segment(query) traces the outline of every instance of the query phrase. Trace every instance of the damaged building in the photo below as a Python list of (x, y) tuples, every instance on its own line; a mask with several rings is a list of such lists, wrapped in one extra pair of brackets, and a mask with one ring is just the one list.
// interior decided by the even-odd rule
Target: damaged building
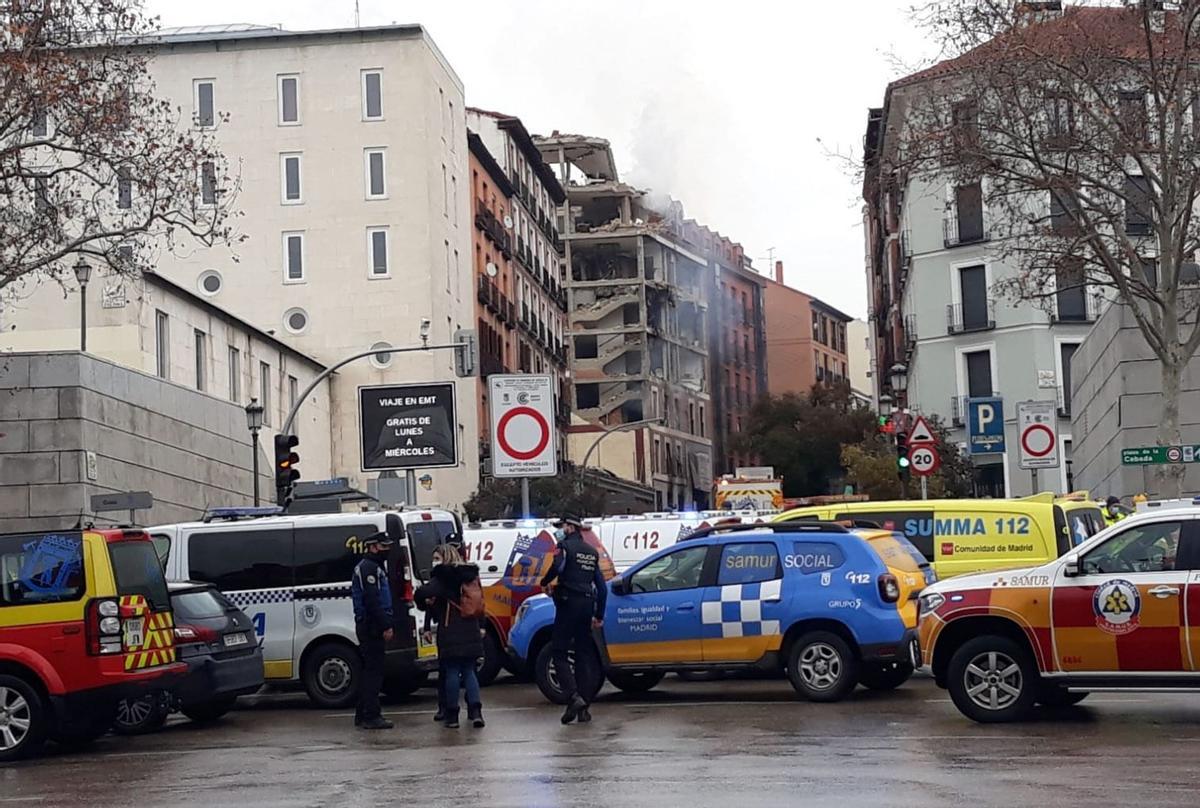
[(572, 459), (579, 462), (600, 431), (657, 418), (659, 422), (630, 428), (633, 440), (612, 443), (631, 450), (616, 458), (610, 446), (602, 465), (620, 475), (653, 487), (659, 509), (703, 507), (710, 501), (713, 474), (707, 317), (709, 271), (707, 258), (686, 240), (682, 205), (670, 199), (661, 200), (620, 180), (608, 141), (600, 138), (556, 134), (535, 139), (545, 161), (556, 169), (568, 200), (558, 211), (566, 271), (571, 378), (574, 410), (584, 423), (571, 427), (582, 438), (572, 442)]

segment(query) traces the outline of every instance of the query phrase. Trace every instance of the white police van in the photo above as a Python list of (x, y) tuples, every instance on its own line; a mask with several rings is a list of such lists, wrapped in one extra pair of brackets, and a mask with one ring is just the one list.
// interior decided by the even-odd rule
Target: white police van
[(274, 508), (226, 508), (210, 510), (203, 521), (146, 528), (163, 560), (167, 579), (211, 582), (251, 617), (263, 650), (265, 677), (270, 684), (301, 680), (311, 700), (323, 707), (340, 708), (355, 703), (361, 674), (350, 592), (352, 572), (363, 553), (363, 539), (382, 530), (395, 540), (389, 562), (396, 632), (387, 649), (384, 690), (396, 694), (409, 694), (424, 683), (430, 670), (436, 668), (436, 647), (423, 642), (420, 629), (424, 621), (413, 603), (414, 588), (428, 579), (434, 546), (462, 535), (460, 523), (451, 510), (427, 509), (310, 515), (277, 515)]

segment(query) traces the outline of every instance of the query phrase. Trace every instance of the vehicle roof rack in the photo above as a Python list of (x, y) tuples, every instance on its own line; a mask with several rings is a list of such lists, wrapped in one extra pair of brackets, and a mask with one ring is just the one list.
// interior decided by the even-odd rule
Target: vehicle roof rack
[(796, 533), (850, 533), (844, 526), (835, 522), (807, 521), (798, 521), (791, 521), (755, 524), (735, 524), (717, 525), (699, 529), (679, 540), (681, 542), (703, 538), (716, 534), (762, 531)]

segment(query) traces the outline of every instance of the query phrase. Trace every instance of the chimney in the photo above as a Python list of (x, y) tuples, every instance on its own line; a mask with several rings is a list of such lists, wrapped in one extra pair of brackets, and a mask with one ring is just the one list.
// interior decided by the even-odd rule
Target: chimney
[(775, 279), (779, 284), (784, 284), (783, 263), (780, 259), (775, 262)]

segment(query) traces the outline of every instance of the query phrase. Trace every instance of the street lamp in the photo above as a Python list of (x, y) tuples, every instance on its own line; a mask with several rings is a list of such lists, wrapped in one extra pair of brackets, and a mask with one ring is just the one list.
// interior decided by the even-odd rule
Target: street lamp
[(260, 505), (259, 470), (259, 442), (258, 437), (263, 424), (264, 407), (259, 403), (257, 398), (251, 398), (250, 403), (244, 407), (247, 419), (247, 425), (252, 437), (252, 445), (253, 503), (256, 507)]
[(897, 407), (901, 407), (907, 403), (906, 396), (908, 369), (906, 365), (898, 362), (893, 365), (889, 372), (889, 378), (892, 390), (895, 395), (896, 399), (895, 403)]
[(80, 352), (86, 352), (87, 344), (87, 325), (86, 318), (87, 314), (86, 295), (87, 286), (90, 278), (91, 267), (81, 256), (73, 268), (76, 279), (80, 286), (80, 318), (81, 322), (80, 329)]
[(884, 394), (879, 397), (879, 415), (889, 419), (893, 408), (893, 400), (891, 396), (887, 394)]

